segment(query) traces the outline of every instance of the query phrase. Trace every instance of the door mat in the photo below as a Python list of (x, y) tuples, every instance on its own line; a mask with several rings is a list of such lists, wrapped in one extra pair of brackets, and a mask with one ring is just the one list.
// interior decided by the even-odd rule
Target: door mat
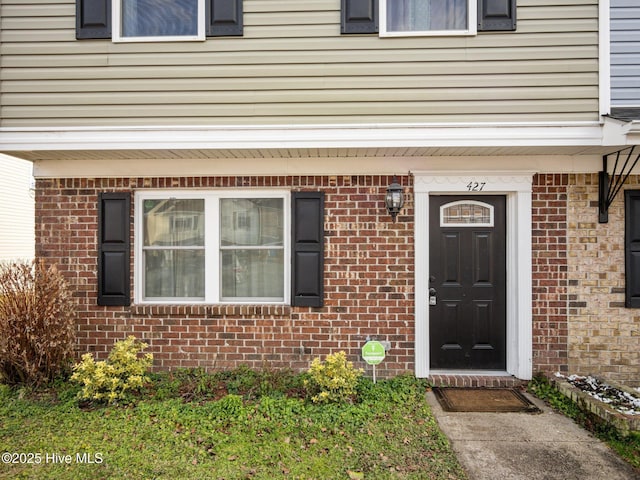
[(539, 413), (542, 412), (519, 391), (513, 388), (486, 388), (438, 387), (433, 387), (433, 391), (443, 410), (453, 412), (516, 412)]

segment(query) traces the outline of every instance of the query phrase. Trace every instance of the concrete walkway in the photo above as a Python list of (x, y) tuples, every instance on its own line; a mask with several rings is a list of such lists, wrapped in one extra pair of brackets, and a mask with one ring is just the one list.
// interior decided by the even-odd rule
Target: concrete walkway
[(640, 480), (640, 473), (622, 460), (603, 443), (562, 414), (556, 413), (541, 401), (527, 394), (528, 398), (542, 410), (542, 414), (512, 413), (463, 413), (443, 411), (433, 393), (428, 391), (427, 400), (442, 430), (449, 439), (458, 458), (471, 480)]

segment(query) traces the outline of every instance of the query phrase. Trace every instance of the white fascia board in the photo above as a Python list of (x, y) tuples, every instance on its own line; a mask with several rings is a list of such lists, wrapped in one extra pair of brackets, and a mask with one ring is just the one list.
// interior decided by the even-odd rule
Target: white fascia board
[(558, 123), (453, 124), (341, 125), (328, 125), (230, 126), (218, 126), (98, 127), (40, 128), (0, 128), (0, 152), (52, 150), (105, 150), (224, 149), (322, 148), (393, 147), (462, 147), (539, 146), (598, 146), (602, 144), (602, 130), (600, 122)]
[[(513, 168), (519, 172), (562, 173), (595, 173), (602, 169), (602, 158), (601, 154), (583, 155), (480, 156), (431, 156), (427, 158), (418, 156), (407, 157), (395, 156), (391, 162), (389, 157), (368, 157), (364, 152), (362, 156), (341, 157), (328, 156), (319, 161), (315, 157), (297, 158), (272, 157), (268, 158), (243, 158), (241, 162), (242, 174), (252, 176), (307, 175), (390, 175), (406, 172), (419, 173), (429, 167), (430, 172), (441, 171), (453, 171), (461, 175), (476, 167), (472, 177), (477, 177), (479, 172), (491, 174)], [(163, 177), (196, 176), (233, 176), (238, 174), (238, 161), (214, 160), (204, 162), (200, 159), (158, 159), (150, 157), (132, 161), (128, 159), (97, 159), (89, 161), (66, 160), (62, 159), (35, 161), (34, 166), (34, 177), (39, 178), (124, 177), (139, 177), (152, 176)]]
[(611, 75), (610, 52), (610, 0), (600, 0), (599, 3), (599, 93), (599, 106), (600, 116), (608, 115), (611, 111)]

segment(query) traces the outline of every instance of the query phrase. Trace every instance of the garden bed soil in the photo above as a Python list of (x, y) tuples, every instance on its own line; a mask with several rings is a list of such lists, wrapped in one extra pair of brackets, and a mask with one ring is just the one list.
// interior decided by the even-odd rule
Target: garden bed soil
[[(621, 435), (626, 437), (632, 432), (640, 433), (640, 414), (623, 413), (615, 408), (597, 398), (576, 386), (565, 377), (561, 376), (557, 376), (551, 380), (557, 390), (577, 404), (582, 410), (593, 415), (602, 421), (614, 427)], [(632, 389), (608, 380), (607, 381), (593, 377), (588, 377), (594, 380), (600, 385), (618, 390), (629, 394), (636, 398), (640, 398), (638, 392)]]

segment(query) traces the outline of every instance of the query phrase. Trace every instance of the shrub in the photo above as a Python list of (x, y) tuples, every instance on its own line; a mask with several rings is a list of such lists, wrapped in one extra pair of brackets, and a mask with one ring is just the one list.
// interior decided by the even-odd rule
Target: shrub
[(49, 382), (59, 375), (71, 364), (75, 341), (75, 306), (65, 280), (54, 265), (48, 266), (42, 259), (27, 263), (9, 263), (0, 265), (0, 378), (4, 383), (34, 386)]
[(363, 373), (362, 369), (356, 369), (351, 362), (348, 361), (344, 350), (336, 353), (328, 355), (323, 363), (318, 357), (312, 361), (309, 371), (309, 376), (308, 385), (314, 394), (311, 398), (314, 403), (319, 403), (342, 402), (349, 401), (356, 392), (356, 388), (359, 378)]
[(129, 394), (140, 389), (150, 379), (146, 374), (153, 361), (153, 355), (149, 353), (142, 355), (138, 355), (147, 348), (147, 344), (136, 340), (135, 336), (130, 336), (125, 340), (116, 342), (109, 355), (107, 360), (96, 362), (90, 353), (84, 354), (81, 362), (75, 365), (71, 380), (81, 384), (82, 388), (78, 395), (79, 400), (86, 400), (110, 403), (115, 403), (128, 400)]

